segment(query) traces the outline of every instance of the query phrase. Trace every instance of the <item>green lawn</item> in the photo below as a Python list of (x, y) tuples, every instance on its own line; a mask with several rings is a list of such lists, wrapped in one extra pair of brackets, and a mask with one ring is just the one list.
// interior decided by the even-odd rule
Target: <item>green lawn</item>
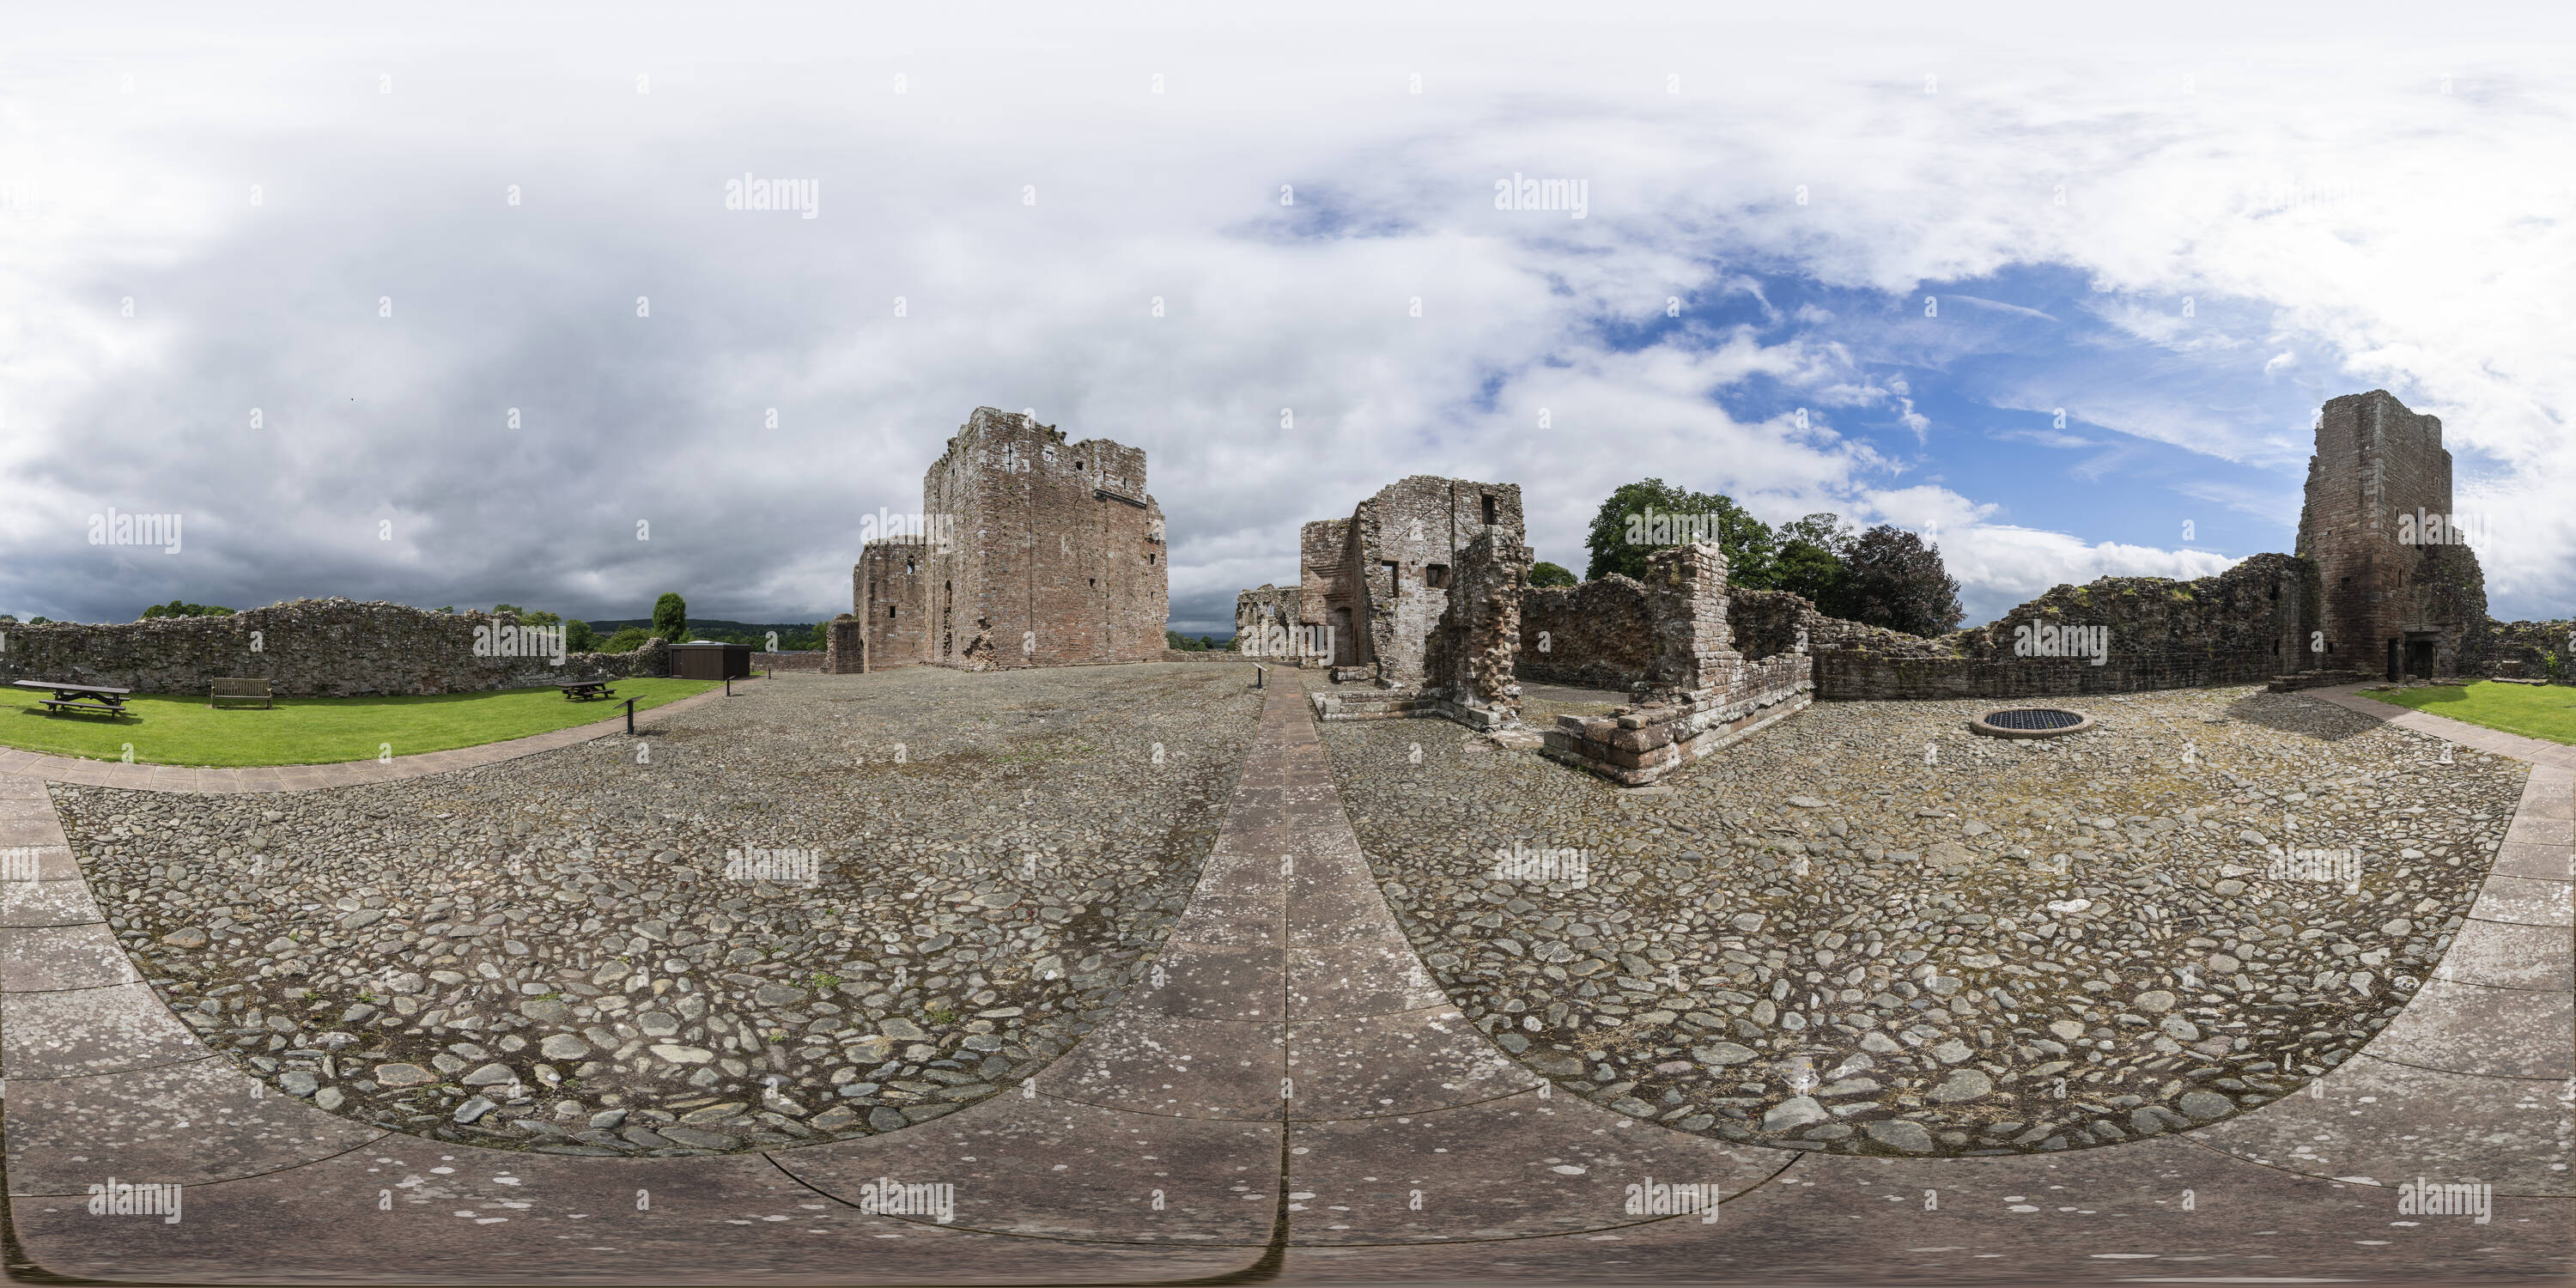
[(640, 711), (717, 687), (715, 682), (650, 678), (615, 680), (616, 699), (570, 702), (553, 688), (444, 695), (277, 699), (273, 710), (250, 705), (210, 711), (203, 696), (128, 696), (130, 715), (115, 719), (89, 714), (56, 715), (37, 705), (51, 693), (0, 685), (0, 744), (36, 752), (118, 760), (129, 742), (139, 763), (229, 767), (325, 763), (376, 758), (385, 743), (398, 756), (480, 745), (622, 716), (624, 698), (635, 697)]
[(2464, 685), (2363, 693), (2366, 697), (2506, 732), (2576, 746), (2576, 687), (2503, 684), (2480, 681)]

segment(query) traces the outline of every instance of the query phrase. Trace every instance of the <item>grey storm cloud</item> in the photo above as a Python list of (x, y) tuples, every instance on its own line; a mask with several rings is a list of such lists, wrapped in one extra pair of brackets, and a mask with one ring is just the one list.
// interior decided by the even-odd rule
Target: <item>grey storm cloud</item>
[[(1864, 522), (1937, 520), (1973, 604), (2106, 572), (2201, 573), (2214, 556), (2013, 527), (1959, 470), (1928, 487), (1834, 425), (1901, 414), (1875, 354), (1921, 327), (1891, 316), (1761, 338), (1689, 315), (1642, 346), (1606, 338), (1739, 288), (1747, 268), (1890, 293), (2032, 261), (2070, 264), (2125, 292), (2208, 283), (2281, 319), (2261, 353), (2369, 354), (2345, 382), (2398, 388), (2492, 466), (2481, 495), (2525, 527), (2489, 571), (2536, 594), (2576, 586), (2567, 516), (2542, 501), (2573, 474), (2559, 431), (2570, 390), (2527, 291), (2432, 321), (2353, 287), (2347, 242), (2189, 196), (2259, 188), (2281, 145), (2254, 119), (2118, 98), (2097, 65), (1944, 54), (1946, 99), (1927, 105), (1919, 86), (1926, 37), (1897, 26), (1823, 50), (1805, 29), (1490, 24), (1249, 21), (1238, 28), (1093, 27), (1035, 8), (1008, 22), (792, 8), (751, 14), (461, 7), (431, 23), (388, 15), (327, 33), (147, 9), (127, 23), (35, 17), (0, 56), (0, 151), (12, 183), (0, 234), (0, 611), (103, 620), (173, 597), (242, 607), (313, 594), (479, 607), (504, 600), (592, 618), (639, 617), (668, 589), (705, 617), (802, 621), (846, 608), (860, 514), (918, 507), (920, 475), (974, 406), (994, 405), (1144, 448), (1172, 537), (1174, 626), (1223, 632), (1236, 588), (1295, 577), (1296, 530), (1414, 472), (1522, 483), (1540, 556), (1579, 566), (1582, 528), (1609, 489), (1647, 474), (1730, 491), (1771, 519), (1828, 508)], [(2480, 120), (2427, 124), (2416, 109), (2357, 98), (2307, 128), (2408, 139), (2400, 164), (2541, 137), (2567, 96), (2528, 80)], [(2443, 210), (2462, 281), (2545, 195), (2516, 191), (2493, 212)], [(185, 515), (182, 554), (88, 544), (88, 518), (107, 509)], [(1847, 415), (1809, 430), (1729, 414), (1718, 395), (1765, 381)], [(1494, 181), (1515, 174), (1585, 180), (1587, 216), (1494, 209)], [(810, 183), (816, 213), (725, 209), (727, 180)], [(2056, 170), (2084, 177), (2111, 216), (1996, 196)], [(2290, 72), (2242, 91), (2274, 104), (2360, 90)], [(1968, 307), (1984, 354), (2036, 318)], [(2389, 250), (2433, 214), (2368, 208)], [(2182, 121), (2209, 135), (2189, 150), (2140, 144)]]

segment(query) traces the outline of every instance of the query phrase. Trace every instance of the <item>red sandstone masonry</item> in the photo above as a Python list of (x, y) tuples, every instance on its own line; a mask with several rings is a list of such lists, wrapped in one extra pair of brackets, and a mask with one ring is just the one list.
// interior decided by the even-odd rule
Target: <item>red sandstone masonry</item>
[(1168, 606), (1168, 564), (1162, 515), (1146, 489), (1146, 460), (1142, 450), (1099, 439), (1068, 443), (1062, 430), (990, 408), (978, 408), (925, 476), (923, 512), (934, 526), (922, 539), (871, 542), (854, 572), (854, 598), (868, 630), (872, 668), (917, 661), (951, 665), (1012, 667), (1155, 660), (1163, 652)]

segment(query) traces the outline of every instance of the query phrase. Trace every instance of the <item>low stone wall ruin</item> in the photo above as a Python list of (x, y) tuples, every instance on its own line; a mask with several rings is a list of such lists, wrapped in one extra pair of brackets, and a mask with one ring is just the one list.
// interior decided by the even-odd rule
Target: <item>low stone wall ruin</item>
[(2500, 622), (2487, 620), (2468, 632), (2460, 656), (2460, 672), (2467, 674), (2576, 683), (2576, 620)]
[(114, 624), (0, 624), (0, 682), (34, 679), (129, 688), (142, 693), (202, 696), (215, 677), (264, 678), (279, 696), (346, 696), (477, 692), (591, 680), (669, 675), (668, 648), (658, 639), (629, 654), (567, 653), (559, 666), (552, 658), (477, 655), (476, 629), (517, 623), (478, 611), (440, 613), (398, 604), (332, 598), (294, 601), (217, 617), (165, 618)]
[(1645, 586), (1631, 578), (1617, 574), (1569, 587), (1532, 588), (1523, 595), (1520, 612), (1520, 647), (1515, 670), (1521, 679), (1596, 689), (1629, 690), (1643, 682), (1653, 654), (1653, 624), (1648, 611)]
[(758, 671), (823, 671), (827, 653), (821, 649), (779, 652), (754, 652), (751, 656), (751, 666)]

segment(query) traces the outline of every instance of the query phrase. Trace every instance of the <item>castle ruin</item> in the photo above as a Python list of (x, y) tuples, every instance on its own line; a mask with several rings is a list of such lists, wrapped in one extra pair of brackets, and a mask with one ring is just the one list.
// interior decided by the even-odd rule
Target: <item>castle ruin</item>
[(1068, 443), (1061, 429), (985, 406), (975, 410), (925, 476), (919, 532), (867, 542), (853, 572), (852, 595), (868, 670), (927, 663), (980, 669), (1159, 660), (1169, 608), (1164, 517), (1147, 491), (1145, 452), (1101, 438)]
[(2385, 390), (2328, 400), (2318, 417), (2295, 553), (2313, 563), (2321, 595), (2322, 650), (2311, 659), (2318, 668), (2354, 670), (2396, 681), (2458, 674), (2463, 639), (2486, 615), (2481, 567), (2452, 511), (2452, 462), (2437, 418), (2413, 413)]

